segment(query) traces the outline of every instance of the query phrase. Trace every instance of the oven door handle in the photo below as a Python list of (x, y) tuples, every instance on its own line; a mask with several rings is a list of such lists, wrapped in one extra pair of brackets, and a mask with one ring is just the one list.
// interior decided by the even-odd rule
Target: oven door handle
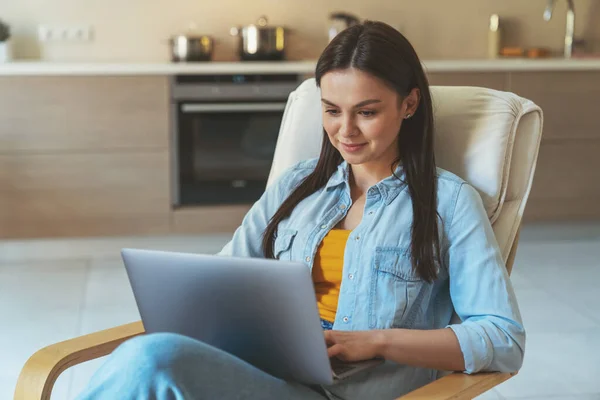
[(186, 113), (204, 113), (209, 112), (214, 113), (237, 112), (247, 112), (262, 111), (266, 112), (271, 111), (284, 111), (286, 104), (285, 102), (275, 102), (269, 103), (262, 102), (260, 103), (215, 103), (209, 104), (187, 103), (181, 105), (181, 112)]

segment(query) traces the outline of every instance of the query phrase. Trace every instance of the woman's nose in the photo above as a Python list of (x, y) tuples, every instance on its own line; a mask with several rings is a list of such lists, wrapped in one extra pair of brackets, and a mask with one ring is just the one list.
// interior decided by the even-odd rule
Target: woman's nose
[(340, 136), (347, 137), (351, 137), (356, 135), (357, 133), (357, 129), (356, 125), (352, 119), (350, 118), (344, 118), (344, 119), (342, 123), (338, 132)]

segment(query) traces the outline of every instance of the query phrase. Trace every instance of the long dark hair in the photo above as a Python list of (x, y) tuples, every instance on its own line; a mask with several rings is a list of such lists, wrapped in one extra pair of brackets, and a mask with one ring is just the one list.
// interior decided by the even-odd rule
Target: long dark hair
[[(401, 101), (416, 87), (420, 92), (420, 101), (417, 109), (412, 117), (403, 121), (398, 138), (399, 159), (390, 166), (394, 174), (394, 166), (399, 162), (403, 165), (404, 178), (412, 200), (413, 214), (410, 255), (413, 270), (424, 280), (431, 282), (437, 277), (437, 265), (441, 264), (437, 217), (437, 183), (433, 141), (434, 137), (433, 110), (428, 81), (416, 52), (410, 43), (400, 32), (382, 22), (367, 21), (361, 24), (348, 28), (336, 36), (323, 52), (317, 63), (315, 78), (319, 88), (322, 77), (328, 72), (350, 68), (356, 68), (380, 79), (396, 91)], [(273, 243), (279, 223), (290, 215), (293, 210), (301, 201), (325, 186), (343, 159), (339, 151), (332, 145), (325, 132), (320, 155), (315, 170), (306, 177), (282, 204), (271, 219), (263, 235), (262, 248), (266, 258), (274, 258)]]

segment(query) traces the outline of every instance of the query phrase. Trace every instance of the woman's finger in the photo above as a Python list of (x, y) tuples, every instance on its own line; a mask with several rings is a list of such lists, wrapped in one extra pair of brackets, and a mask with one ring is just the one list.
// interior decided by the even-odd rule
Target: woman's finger
[(335, 357), (342, 353), (343, 348), (342, 345), (338, 344), (334, 344), (334, 345), (328, 348), (328, 354), (329, 358)]
[(330, 346), (335, 344), (336, 342), (334, 334), (333, 335), (331, 331), (325, 331), (324, 334), (325, 339), (327, 346)]

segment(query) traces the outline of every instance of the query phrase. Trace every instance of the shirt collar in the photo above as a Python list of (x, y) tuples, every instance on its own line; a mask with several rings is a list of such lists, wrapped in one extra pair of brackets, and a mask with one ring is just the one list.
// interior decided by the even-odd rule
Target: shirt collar
[[(393, 201), (404, 188), (406, 185), (404, 178), (405, 177), (404, 170), (400, 163), (396, 168), (393, 175), (391, 175), (379, 182), (372, 187), (380, 192), (387, 206)], [(345, 160), (339, 164), (337, 169), (326, 184), (326, 189), (331, 189), (343, 184), (347, 184), (349, 189), (349, 178), (350, 168), (347, 162)]]
[(345, 183), (349, 182), (349, 166), (345, 160), (338, 165), (336, 170), (330, 178), (326, 185), (327, 189), (333, 188)]

